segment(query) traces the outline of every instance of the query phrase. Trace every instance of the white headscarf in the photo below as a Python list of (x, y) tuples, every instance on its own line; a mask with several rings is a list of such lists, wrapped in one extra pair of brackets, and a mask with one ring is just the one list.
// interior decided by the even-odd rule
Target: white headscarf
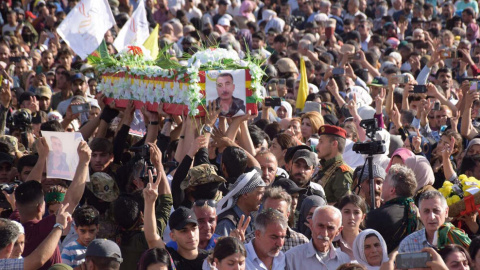
[(266, 186), (265, 182), (263, 181), (261, 177), (255, 170), (250, 171), (250, 172), (242, 174), (237, 180), (231, 187), (230, 191), (217, 203), (217, 216), (235, 206), (239, 196), (246, 194), (251, 192), (258, 187)]
[(368, 263), (365, 255), (364, 244), (366, 236), (371, 234), (375, 234), (379, 240), (382, 247), (383, 258), (381, 263), (389, 261), (387, 250), (387, 246), (383, 238), (380, 233), (375, 230), (371, 229), (366, 229), (361, 232), (355, 239), (352, 248), (354, 257), (359, 264), (366, 266), (368, 270), (376, 270), (380, 269), (380, 266), (370, 266)]
[(283, 29), (285, 25), (285, 21), (283, 19), (276, 17), (268, 21), (265, 27), (265, 33), (267, 33), (270, 28), (273, 28), (277, 30), (277, 33), (283, 33)]
[(287, 117), (288, 119), (292, 118), (292, 108), (290, 104), (286, 101), (281, 101), (281, 106), (276, 106), (275, 109), (275, 113), (280, 107), (284, 107), (286, 109), (287, 113), (286, 119)]

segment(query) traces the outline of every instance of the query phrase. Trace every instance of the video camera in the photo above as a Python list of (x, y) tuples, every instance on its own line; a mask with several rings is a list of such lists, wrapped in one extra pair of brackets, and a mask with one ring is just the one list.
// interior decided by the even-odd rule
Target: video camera
[(135, 163), (140, 162), (144, 164), (144, 168), (141, 174), (141, 178), (142, 180), (145, 184), (149, 182), (148, 171), (151, 171), (153, 176), (154, 174), (154, 168), (152, 162), (151, 164), (150, 155), (150, 145), (143, 145), (141, 146), (136, 147), (132, 147), (131, 146), (130, 151), (134, 152), (134, 158), (133, 156), (132, 161), (135, 165)]
[(370, 119), (365, 119), (360, 122), (360, 126), (366, 130), (366, 136), (373, 141), (363, 143), (361, 142), (355, 143), (352, 148), (352, 150), (358, 153), (368, 155), (383, 154), (386, 152), (385, 141), (379, 141), (375, 140), (375, 135), (378, 130), (382, 130), (378, 126), (377, 119), (374, 118)]

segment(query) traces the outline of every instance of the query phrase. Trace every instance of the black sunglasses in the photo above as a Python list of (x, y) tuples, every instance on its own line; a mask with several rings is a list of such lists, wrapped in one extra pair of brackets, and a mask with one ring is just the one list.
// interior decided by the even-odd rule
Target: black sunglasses
[(194, 206), (201, 207), (206, 205), (206, 204), (211, 207), (214, 208), (216, 208), (216, 204), (217, 204), (215, 200), (209, 199), (211, 200), (199, 199), (201, 200), (196, 200), (194, 204), (196, 205)]

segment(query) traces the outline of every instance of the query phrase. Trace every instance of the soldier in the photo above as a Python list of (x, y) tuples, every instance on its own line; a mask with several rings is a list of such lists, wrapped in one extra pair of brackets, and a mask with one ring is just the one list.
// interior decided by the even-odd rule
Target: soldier
[(231, 117), (241, 115), (246, 112), (244, 100), (240, 99), (233, 96), (233, 92), (235, 91), (235, 87), (234, 80), (232, 74), (228, 73), (221, 73), (216, 80), (216, 88), (218, 96), (216, 100), (216, 104), (220, 105), (221, 111), (221, 116), (227, 117)]
[(319, 130), (319, 141), (316, 148), (320, 162), (320, 169), (313, 178), (313, 181), (323, 185), (328, 204), (334, 204), (345, 195), (349, 193), (352, 183), (353, 170), (343, 161), (342, 155), (345, 147), (346, 137), (346, 131), (340, 127), (329, 125), (322, 125)]

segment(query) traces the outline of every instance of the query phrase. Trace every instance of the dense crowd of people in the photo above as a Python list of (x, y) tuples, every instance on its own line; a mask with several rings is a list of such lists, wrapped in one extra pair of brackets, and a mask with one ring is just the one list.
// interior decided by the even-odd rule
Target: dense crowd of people
[[(185, 64), (184, 58), (207, 46), (221, 47), (239, 55), (263, 60), (265, 95), (278, 104), (258, 103), (258, 110), (235, 114), (246, 108), (241, 99), (232, 100), (230, 74), (220, 76), (230, 95), (208, 103), (203, 117), (168, 114), (159, 103), (158, 110), (136, 109), (133, 100), (122, 106), (106, 102), (100, 87), (102, 76), (87, 60), (82, 60), (55, 31), (70, 12), (89, 0), (1, 0), (0, 5), (0, 190), (0, 269), (150, 269), (345, 269), (480, 269), (480, 222), (477, 205), (462, 188), (467, 178), (473, 184), (480, 176), (480, 34), (478, 2), (472, 0), (442, 1), (430, 0), (218, 0), (145, 0), (145, 7), (150, 30), (160, 25), (159, 47), (173, 59)], [(121, 49), (113, 46), (116, 36), (142, 0), (108, 0), (117, 24), (103, 36), (110, 55), (114, 58)], [(68, 171), (71, 162), (62, 149), (62, 132), (75, 132), (81, 135), (70, 180), (49, 177), (47, 167), (60, 172)], [(448, 213), (463, 200), (470, 205), (452, 216)], [(61, 135), (45, 140), (46, 131)], [(453, 200), (452, 191), (464, 195)], [(305, 103), (300, 97), (307, 91)]]

